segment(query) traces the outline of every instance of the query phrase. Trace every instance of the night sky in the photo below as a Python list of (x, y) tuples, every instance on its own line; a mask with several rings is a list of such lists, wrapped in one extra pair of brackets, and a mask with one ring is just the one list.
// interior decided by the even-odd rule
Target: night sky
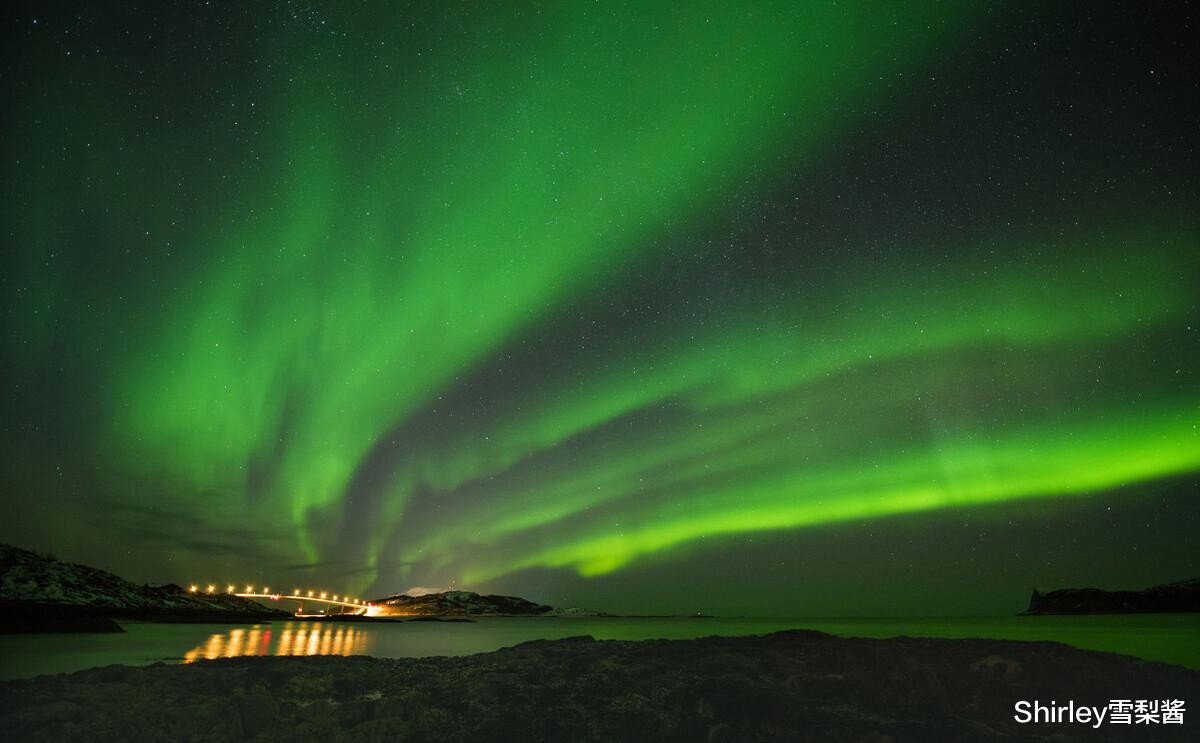
[(1136, 587), (1200, 575), (1200, 224), (1196, 26), (1190, 5), (913, 3), (901, 3), (521, 3), (94, 3), (9, 9), (3, 47), (3, 193), (0, 539), (147, 581), (271, 582), (371, 595), (448, 585), (617, 611), (780, 615), (1013, 613), (1034, 586)]

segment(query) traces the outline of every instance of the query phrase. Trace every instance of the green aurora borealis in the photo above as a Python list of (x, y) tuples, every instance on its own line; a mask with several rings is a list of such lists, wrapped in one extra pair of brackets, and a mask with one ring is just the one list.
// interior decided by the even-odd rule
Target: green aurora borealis
[[(780, 577), (822, 571), (810, 562), (780, 568), (804, 541), (851, 525), (946, 524), (946, 517), (1056, 520), (1084, 559), (1121, 552), (1122, 526), (1095, 538), (1073, 532), (1087, 501), (1176, 521), (1160, 535), (1162, 552), (1089, 575), (1054, 566), (1037, 539), (1019, 544), (1026, 557), (966, 567), (954, 581), (1119, 580), (1199, 567), (1178, 545), (1198, 512), (1200, 385), (1196, 377), (1198, 272), (1193, 83), (1186, 82), (1180, 40), (1133, 42), (1139, 22), (1114, 9), (1078, 20), (1054, 8), (993, 10), (968, 4), (635, 3), (556, 3), (536, 12), (483, 4), (374, 8), (327, 5), (26, 12), (10, 24), (6, 68), (4, 340), (6, 475), (2, 539), (158, 579), (317, 580), (360, 593), (456, 584), (578, 603), (602, 603), (644, 570), (681, 587), (667, 599), (639, 587), (614, 609), (706, 607), (698, 566), (711, 558), (739, 566), (738, 590), (776, 590)], [(822, 541), (828, 562), (852, 565), (864, 552), (851, 539)], [(1129, 38), (1104, 48), (1093, 40), (1129, 25)], [(787, 611), (812, 607), (799, 580)], [(970, 563), (947, 542), (944, 563)]]

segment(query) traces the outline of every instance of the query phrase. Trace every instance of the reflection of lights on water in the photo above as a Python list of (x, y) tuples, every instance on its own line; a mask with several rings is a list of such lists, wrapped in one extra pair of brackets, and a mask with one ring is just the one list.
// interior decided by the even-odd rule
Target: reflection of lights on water
[(183, 663), (189, 663), (202, 659), (210, 659), (270, 655), (278, 656), (351, 655), (356, 653), (365, 637), (360, 630), (342, 625), (326, 625), (321, 622), (304, 622), (295, 627), (289, 622), (279, 634), (277, 642), (273, 643), (271, 629), (256, 625), (247, 630), (238, 628), (210, 635), (205, 642), (184, 654)]
[(242, 639), (245, 631), (242, 629), (235, 629), (230, 631), (228, 640), (226, 647), (225, 657), (235, 657), (241, 655)]
[(245, 643), (245, 655), (262, 655), (264, 650), (260, 647), (259, 640), (263, 630), (256, 626), (249, 631), (246, 636)]

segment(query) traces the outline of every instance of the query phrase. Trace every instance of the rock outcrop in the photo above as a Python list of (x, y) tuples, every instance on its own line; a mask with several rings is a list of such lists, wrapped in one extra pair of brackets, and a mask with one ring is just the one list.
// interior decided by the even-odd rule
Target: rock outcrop
[(413, 596), (402, 594), (376, 599), (372, 602), (381, 608), (380, 616), (541, 616), (553, 611), (551, 606), (538, 604), (519, 597), (492, 595), (482, 595), (473, 592), (459, 590)]
[(1200, 579), (1192, 579), (1135, 591), (1109, 591), (1091, 588), (1075, 588), (1061, 589), (1045, 593), (1034, 590), (1026, 614), (1104, 614), (1200, 612)]

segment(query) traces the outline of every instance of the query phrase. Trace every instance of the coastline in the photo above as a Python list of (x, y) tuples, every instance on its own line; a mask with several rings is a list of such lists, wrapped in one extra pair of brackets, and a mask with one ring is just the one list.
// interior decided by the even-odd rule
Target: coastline
[(49, 602), (25, 602), (9, 601), (0, 603), (0, 634), (120, 633), (124, 631), (120, 625), (127, 622), (143, 622), (168, 624), (265, 623), (275, 620), (289, 620), (290, 615), (265, 609), (261, 612), (213, 609), (163, 608), (137, 608), (77, 605)]

